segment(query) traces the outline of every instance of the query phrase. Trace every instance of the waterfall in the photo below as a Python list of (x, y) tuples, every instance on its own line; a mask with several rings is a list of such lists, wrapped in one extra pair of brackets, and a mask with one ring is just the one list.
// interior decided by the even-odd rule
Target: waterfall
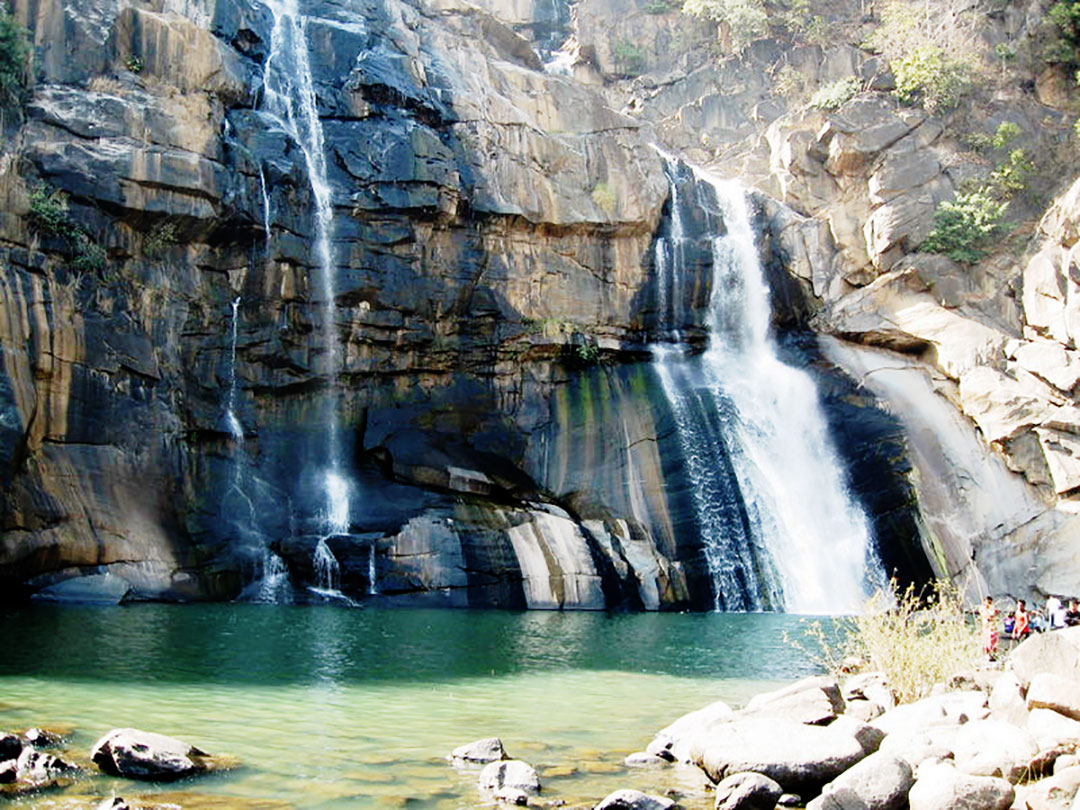
[(782, 363), (770, 329), (771, 307), (744, 191), (735, 183), (710, 179), (697, 172), (690, 178), (671, 159), (665, 159), (672, 187), (670, 233), (655, 256), (670, 259), (670, 266), (657, 268), (657, 279), (671, 287), (657, 296), (658, 302), (671, 301), (671, 313), (661, 308), (659, 328), (676, 335), (678, 307), (692, 278), (684, 260), (687, 239), (677, 185), (690, 183), (710, 232), (712, 287), (707, 316), (708, 346), (700, 358), (689, 358), (673, 346), (654, 347), (655, 366), (674, 417), (677, 436), (694, 489), (693, 504), (701, 530), (706, 563), (713, 581), (715, 608), (729, 610), (784, 609), (791, 612), (829, 614), (857, 612), (869, 591), (884, 584), (884, 575), (875, 555), (869, 520), (849, 493), (813, 380), (807, 372)]
[(260, 163), (259, 169), (260, 191), (261, 191), (264, 235), (264, 248), (266, 260), (268, 261), (271, 254), (272, 240), (272, 218), (271, 203), (266, 180), (265, 173)]
[(368, 591), (369, 595), (378, 595), (377, 580), (376, 557), (376, 551), (375, 542), (373, 541), (369, 546), (368, 555), (368, 572), (369, 584)]
[(266, 3), (274, 18), (269, 54), (264, 65), (262, 109), (276, 120), (299, 147), (303, 156), (314, 199), (315, 229), (314, 252), (318, 268), (318, 279), (322, 310), (322, 372), (326, 379), (327, 391), (323, 421), (326, 429), (325, 468), (321, 474), (325, 501), (324, 520), (327, 532), (336, 533), (347, 530), (349, 511), (348, 490), (341, 472), (340, 426), (335, 381), (340, 355), (336, 330), (334, 267), (332, 242), (333, 220), (332, 197), (327, 172), (323, 131), (318, 111), (307, 39), (307, 19), (300, 13), (298, 0), (270, 0)]
[(236, 414), (237, 374), (237, 356), (238, 314), (241, 297), (237, 296), (231, 303), (230, 328), (230, 350), (227, 371), (228, 394), (225, 418), (226, 426), (231, 437), (239, 445), (243, 445), (244, 439), (244, 434), (242, 426)]

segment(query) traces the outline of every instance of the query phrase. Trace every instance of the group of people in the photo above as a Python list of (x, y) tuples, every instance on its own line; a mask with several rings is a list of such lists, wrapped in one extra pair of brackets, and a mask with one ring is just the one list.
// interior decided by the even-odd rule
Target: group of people
[(991, 596), (986, 596), (979, 612), (981, 622), (984, 652), (993, 660), (998, 652), (1000, 637), (999, 622), (1006, 638), (1018, 642), (1028, 637), (1034, 631), (1052, 630), (1070, 626), (1080, 625), (1080, 607), (1076, 598), (1068, 599), (1067, 604), (1056, 596), (1049, 597), (1045, 611), (1034, 610), (1028, 611), (1025, 599), (1017, 599), (1015, 609), (1002, 617)]

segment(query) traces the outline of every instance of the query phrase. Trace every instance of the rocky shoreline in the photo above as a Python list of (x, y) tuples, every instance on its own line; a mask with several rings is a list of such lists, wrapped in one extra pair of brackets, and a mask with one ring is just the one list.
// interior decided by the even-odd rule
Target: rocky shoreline
[[(738, 709), (718, 701), (683, 716), (656, 733), (645, 749), (625, 758), (627, 769), (656, 769), (659, 783), (665, 769), (684, 769), (687, 784), (700, 783), (708, 791), (689, 797), (669, 788), (656, 795), (630, 789), (617, 790), (601, 800), (579, 804), (596, 810), (670, 810), (682, 803), (697, 808), (705, 795), (717, 810), (772, 810), (778, 806), (823, 810), (1075, 810), (1080, 797), (1080, 628), (1067, 628), (1035, 636), (1014, 649), (1002, 667), (958, 674), (915, 703), (899, 704), (882, 674), (860, 673), (839, 682), (830, 676), (815, 676), (757, 696)], [(171, 737), (135, 729), (115, 729), (100, 737), (87, 756), (63, 749), (71, 729), (31, 729), (0, 735), (0, 796), (11, 799), (49, 791), (50, 806), (84, 810), (160, 810), (164, 808), (284, 808), (290, 805), (275, 799), (244, 799), (186, 792), (140, 794), (137, 784), (183, 781), (185, 787), (202, 774), (239, 767), (236, 757), (213, 755)], [(580, 805), (545, 796), (542, 778), (557, 781), (560, 775), (510, 757), (497, 737), (459, 746), (446, 759), (458, 772), (476, 771), (476, 804), (545, 807)], [(113, 786), (114, 796), (74, 795), (72, 788), (96, 772), (134, 781), (129, 789)]]

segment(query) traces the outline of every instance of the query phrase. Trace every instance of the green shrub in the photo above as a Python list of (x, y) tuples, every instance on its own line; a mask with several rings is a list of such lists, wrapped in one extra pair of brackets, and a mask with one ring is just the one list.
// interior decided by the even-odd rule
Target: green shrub
[(772, 94), (794, 101), (798, 101), (805, 97), (807, 80), (803, 72), (791, 65), (787, 64), (781, 67), (775, 75), (771, 89)]
[(128, 71), (135, 74), (140, 74), (144, 68), (144, 62), (137, 54), (129, 54), (125, 60), (125, 66)]
[(733, 52), (738, 55), (753, 41), (767, 35), (769, 18), (762, 0), (685, 0), (682, 8), (683, 12), (702, 19), (710, 20), (727, 27)]
[(1017, 148), (1010, 151), (1006, 160), (998, 165), (991, 173), (989, 187), (996, 197), (1007, 200), (1026, 189), (1028, 181), (1035, 172), (1035, 167), (1033, 163), (1027, 156), (1025, 150)]
[(28, 32), (14, 20), (6, 5), (0, 2), (0, 105), (13, 105), (21, 102), (29, 73), (30, 49)]
[(156, 259), (162, 258), (169, 248), (176, 244), (178, 240), (175, 223), (171, 221), (166, 221), (156, 224), (145, 237), (143, 243), (143, 254), (149, 258)]
[(902, 101), (909, 104), (920, 103), (927, 110), (933, 113), (943, 112), (955, 108), (972, 88), (971, 70), (966, 63), (946, 56), (942, 48), (931, 45), (925, 45), (892, 62), (892, 67), (896, 81), (895, 95)]
[(934, 228), (926, 239), (919, 247), (920, 251), (945, 254), (959, 263), (973, 264), (983, 258), (993, 237), (1005, 230), (1002, 221), (1009, 202), (996, 200), (987, 186), (966, 194), (957, 194), (954, 200), (940, 203), (934, 215)]
[(1061, 41), (1053, 44), (1044, 56), (1049, 61), (1056, 62), (1073, 63), (1077, 62), (1077, 49), (1080, 45), (1080, 0), (1060, 0), (1047, 12), (1047, 17), (1057, 28)]
[(623, 39), (615, 43), (613, 50), (613, 55), (616, 69), (624, 76), (629, 77), (637, 76), (644, 72), (647, 66), (647, 61), (645, 53), (641, 48), (628, 40)]
[(829, 110), (836, 110), (856, 95), (861, 90), (861, 83), (857, 78), (850, 77), (838, 80), (818, 88), (811, 97), (809, 104), (813, 107)]
[(951, 676), (975, 668), (983, 659), (979, 626), (966, 614), (959, 591), (948, 583), (937, 581), (920, 594), (911, 586), (900, 592), (894, 580), (890, 593), (877, 592), (857, 618), (838, 621), (830, 628), (817, 621), (808, 623), (805, 641), (786, 637), (787, 641), (804, 650), (821, 665), (837, 674), (854, 661), (860, 662), (862, 670), (882, 672), (900, 702), (911, 702), (927, 696), (936, 684), (946, 683)]
[(63, 191), (51, 189), (42, 184), (31, 190), (29, 201), (28, 221), (32, 230), (39, 234), (51, 236), (69, 236), (72, 224), (68, 214), (68, 207), (67, 196)]
[(60, 237), (65, 241), (70, 254), (72, 267), (80, 272), (91, 271), (100, 273), (105, 267), (107, 256), (105, 248), (97, 243), (91, 235), (71, 218), (68, 209), (68, 197), (63, 191), (40, 184), (31, 190), (27, 218), (31, 230), (40, 235)]
[(646, 13), (656, 15), (665, 14), (675, 10), (677, 4), (669, 2), (666, 0), (651, 0), (646, 7)]

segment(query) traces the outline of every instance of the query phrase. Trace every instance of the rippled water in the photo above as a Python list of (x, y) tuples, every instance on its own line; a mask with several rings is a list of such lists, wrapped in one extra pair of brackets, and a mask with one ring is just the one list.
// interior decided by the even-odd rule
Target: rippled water
[[(485, 736), (500, 735), (510, 755), (530, 762), (540, 771), (544, 798), (590, 806), (613, 789), (633, 787), (652, 792), (679, 791), (690, 808), (712, 806), (696, 781), (671, 770), (634, 770), (621, 764), (627, 754), (645, 747), (653, 733), (683, 713), (718, 699), (740, 704), (754, 692), (811, 672), (809, 665), (780, 639), (784, 629), (797, 629), (798, 618), (772, 614), (704, 615), (389, 610), (241, 605), (183, 606), (148, 605), (117, 608), (36, 606), (0, 612), (0, 625), (9, 631), (0, 660), (0, 728), (63, 723), (76, 726), (72, 750), (84, 752), (107, 729), (128, 725), (173, 735), (211, 752), (236, 754), (245, 764), (238, 771), (188, 780), (179, 787), (201, 793), (282, 800), (301, 808), (462, 808), (482, 805), (475, 773), (454, 771), (442, 758), (457, 745)], [(143, 794), (156, 788), (95, 775), (68, 792), (98, 796)], [(41, 796), (23, 802), (27, 806), (49, 806)]]

